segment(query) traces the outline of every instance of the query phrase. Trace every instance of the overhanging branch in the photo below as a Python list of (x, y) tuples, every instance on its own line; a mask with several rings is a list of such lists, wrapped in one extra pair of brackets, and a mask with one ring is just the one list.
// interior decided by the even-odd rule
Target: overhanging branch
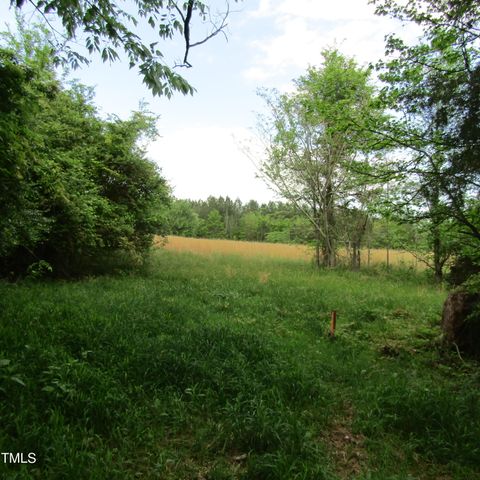
[(229, 5), (227, 2), (227, 9), (222, 17), (219, 25), (214, 25), (213, 31), (201, 40), (192, 43), (190, 33), (191, 33), (190, 24), (193, 12), (195, 0), (188, 0), (185, 16), (181, 10), (175, 3), (175, 8), (179, 14), (181, 19), (182, 19), (185, 44), (185, 50), (183, 62), (174, 66), (177, 67), (184, 67), (191, 68), (192, 66), (188, 60), (188, 56), (191, 48), (198, 46), (203, 44), (220, 33), (224, 34), (227, 39), (224, 30), (228, 25), (226, 21), (230, 12)]

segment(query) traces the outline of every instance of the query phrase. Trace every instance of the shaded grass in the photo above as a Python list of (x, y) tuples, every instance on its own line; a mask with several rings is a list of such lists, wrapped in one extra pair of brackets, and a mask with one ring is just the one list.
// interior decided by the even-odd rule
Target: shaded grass
[[(475, 364), (463, 364), (437, 345), (439, 314), (444, 294), (426, 284), (423, 278), (338, 271), (317, 272), (301, 261), (254, 260), (222, 256), (205, 257), (158, 251), (141, 274), (95, 278), (75, 282), (0, 284), (0, 397), (0, 451), (36, 452), (38, 461), (35, 465), (9, 466), (0, 463), (0, 475), (23, 478), (308, 479), (354, 478), (348, 470), (340, 472), (327, 437), (334, 423), (348, 417), (351, 431), (365, 437), (363, 471), (356, 478), (479, 478), (479, 378)], [(330, 310), (338, 310), (338, 334), (334, 342), (326, 337)]]

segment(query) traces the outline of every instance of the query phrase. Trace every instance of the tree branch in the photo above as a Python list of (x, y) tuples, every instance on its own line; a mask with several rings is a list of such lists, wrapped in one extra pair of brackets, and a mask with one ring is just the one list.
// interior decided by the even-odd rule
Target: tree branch
[(203, 39), (193, 43), (191, 42), (190, 31), (190, 26), (194, 5), (194, 0), (188, 0), (186, 15), (184, 15), (180, 8), (175, 3), (175, 7), (181, 18), (184, 26), (185, 51), (183, 61), (184, 63), (175, 65), (175, 67), (184, 67), (191, 68), (192, 66), (188, 60), (188, 56), (191, 48), (198, 46), (203, 44), (220, 33), (225, 34), (224, 30), (228, 24), (226, 23), (230, 10), (227, 2), (227, 10), (223, 16), (219, 26), (214, 26), (214, 30)]

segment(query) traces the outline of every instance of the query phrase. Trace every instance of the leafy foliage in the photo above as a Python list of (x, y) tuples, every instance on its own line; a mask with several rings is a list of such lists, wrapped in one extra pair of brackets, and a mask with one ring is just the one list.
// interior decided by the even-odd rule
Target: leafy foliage
[(171, 207), (168, 212), (168, 218), (169, 232), (176, 235), (191, 237), (195, 237), (197, 234), (199, 226), (199, 216), (191, 207), (188, 201), (182, 200), (176, 200), (172, 202)]
[(434, 253), (436, 275), (441, 276), (443, 256), (442, 251), (448, 250), (448, 241), (444, 241), (442, 230), (456, 231), (458, 239), (454, 251), (457, 255), (464, 255), (478, 248), (480, 237), (480, 217), (478, 213), (478, 197), (480, 182), (480, 160), (478, 146), (480, 142), (480, 56), (479, 43), (480, 9), (478, 2), (450, 0), (433, 1), (427, 0), (402, 2), (373, 0), (377, 13), (416, 23), (422, 28), (423, 35), (418, 44), (408, 46), (395, 34), (388, 38), (386, 48), (389, 59), (379, 64), (381, 78), (385, 81), (384, 98), (390, 107), (398, 112), (396, 121), (391, 122), (384, 135), (400, 152), (400, 159), (393, 168), (401, 173), (402, 182), (410, 184), (400, 204), (416, 206), (409, 211), (411, 219), (428, 218), (431, 226), (431, 248)]
[[(317, 244), (316, 256), (317, 266), (321, 264), (320, 249), (324, 266), (334, 266), (336, 262), (336, 252), (339, 236), (337, 231), (336, 212), (342, 203), (347, 208), (351, 202), (358, 209), (366, 190), (353, 170), (365, 162), (364, 156), (372, 150), (369, 132), (358, 128), (364, 117), (378, 119), (382, 116), (381, 107), (376, 100), (374, 90), (369, 83), (370, 71), (357, 66), (354, 60), (346, 57), (334, 49), (323, 52), (323, 65), (319, 68), (311, 68), (297, 82), (297, 91), (292, 94), (262, 94), (269, 108), (269, 116), (261, 121), (260, 134), (267, 146), (264, 159), (260, 168), (262, 176), (281, 196), (293, 204), (313, 226)], [(360, 221), (359, 238), (363, 235), (365, 222)], [(357, 237), (354, 243), (360, 243)]]
[(168, 189), (156, 166), (145, 158), (144, 151), (139, 145), (139, 140), (146, 135), (150, 137), (155, 133), (155, 118), (145, 111), (135, 112), (127, 122), (117, 119), (101, 120), (92, 103), (92, 91), (77, 84), (65, 89), (55, 77), (46, 47), (39, 32), (24, 35), (22, 42), (12, 39), (9, 48), (0, 49), (1, 122), (0, 129), (3, 155), (0, 173), (0, 256), (2, 260), (1, 274), (25, 272), (31, 263), (49, 262), (55, 274), (70, 275), (82, 271), (95, 257), (107, 252), (122, 250), (138, 254), (149, 246), (153, 233), (161, 233), (164, 223), (161, 215), (162, 207), (168, 200)]
[[(188, 60), (188, 54), (191, 47), (201, 44), (224, 30), (228, 12), (216, 19), (211, 13), (207, 2), (192, 0), (181, 2), (170, 0), (163, 1), (135, 0), (132, 4), (136, 10), (132, 13), (119, 2), (106, 0), (92, 2), (88, 0), (38, 0), (28, 2), (24, 0), (11, 0), (10, 3), (18, 9), (31, 4), (39, 14), (54, 35), (50, 43), (55, 60), (75, 68), (90, 61), (80, 50), (72, 48), (72, 40), (80, 38), (89, 54), (98, 54), (105, 63), (119, 60), (122, 52), (126, 55), (131, 68), (137, 66), (144, 82), (154, 95), (164, 95), (170, 98), (175, 91), (191, 95), (195, 89), (166, 63), (156, 40), (150, 43), (139, 35), (140, 26), (149, 27), (154, 31), (154, 38), (164, 41), (173, 39), (177, 33), (184, 37), (185, 45), (185, 52), (182, 66), (191, 66)], [(194, 41), (190, 38), (191, 22), (194, 15), (199, 17), (202, 23), (210, 23), (210, 31), (204, 38)], [(51, 22), (51, 16), (56, 16), (63, 28), (63, 32), (58, 32)], [(62, 36), (59, 41), (55, 34)]]

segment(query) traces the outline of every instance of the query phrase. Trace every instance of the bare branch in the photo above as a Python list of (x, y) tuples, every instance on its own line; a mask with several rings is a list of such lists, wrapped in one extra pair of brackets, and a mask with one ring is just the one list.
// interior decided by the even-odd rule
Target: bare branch
[(225, 37), (228, 40), (224, 30), (228, 25), (226, 22), (230, 12), (229, 5), (227, 2), (227, 9), (222, 18), (219, 26), (214, 25), (213, 31), (201, 40), (192, 43), (190, 36), (190, 24), (192, 16), (194, 4), (194, 0), (188, 0), (186, 15), (184, 15), (180, 8), (175, 3), (175, 7), (181, 18), (184, 26), (185, 51), (183, 61), (183, 63), (175, 65), (175, 67), (184, 67), (191, 68), (192, 66), (188, 60), (188, 56), (191, 48), (201, 45), (205, 43), (220, 33), (222, 33)]

